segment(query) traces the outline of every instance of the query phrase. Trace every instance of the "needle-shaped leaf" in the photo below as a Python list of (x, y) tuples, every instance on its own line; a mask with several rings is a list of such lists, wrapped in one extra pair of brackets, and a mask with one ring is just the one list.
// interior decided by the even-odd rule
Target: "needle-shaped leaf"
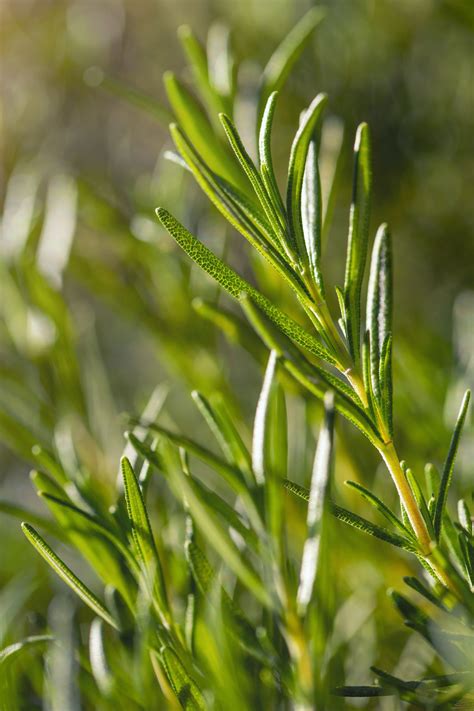
[(49, 564), (58, 575), (83, 601), (87, 605), (100, 617), (106, 622), (116, 629), (119, 629), (119, 625), (101, 602), (95, 595), (71, 570), (54, 552), (40, 535), (33, 527), (26, 523), (22, 523), (22, 528), (23, 532), (29, 541)]
[(379, 539), (410, 552), (416, 552), (416, 545), (411, 541), (371, 522), (362, 517), (339, 506), (333, 503), (331, 506), (331, 512), (337, 519), (359, 530)]
[(275, 210), (283, 216), (285, 210), (278, 186), (274, 171), (271, 148), (271, 134), (274, 115), (278, 93), (274, 91), (269, 97), (266, 103), (259, 130), (259, 158), (261, 175), (269, 196), (273, 203)]
[(379, 404), (381, 401), (381, 391), (379, 379), (380, 361), (385, 340), (392, 330), (392, 252), (390, 231), (385, 223), (378, 228), (373, 248), (369, 276), (366, 323), (370, 334), (370, 354), (372, 387)]
[(147, 577), (148, 582), (152, 581), (153, 587), (153, 594), (161, 617), (164, 622), (169, 624), (169, 607), (162, 569), (155, 543), (141, 489), (132, 467), (126, 457), (122, 457), (121, 462), (126, 507), (130, 525), (131, 534), (137, 558)]
[(404, 577), (404, 581), (407, 585), (418, 593), (434, 605), (440, 609), (446, 612), (449, 610), (445, 607), (438, 596), (430, 589), (422, 583), (417, 578), (410, 576)]
[(186, 711), (206, 711), (208, 707), (205, 701), (201, 691), (195, 681), (191, 678), (176, 652), (170, 646), (164, 646), (159, 653), (159, 659), (165, 671), (167, 677), (177, 697), (182, 708)]
[(322, 227), (322, 203), (321, 184), (318, 161), (318, 150), (315, 138), (310, 141), (305, 165), (301, 199), (302, 228), (312, 277), (322, 297), (324, 297), (324, 284), (321, 269)]
[(205, 164), (177, 125), (172, 123), (170, 131), (176, 146), (193, 174), (197, 182), (214, 205), (236, 230), (240, 232), (258, 252), (264, 256), (297, 293), (306, 295), (305, 288), (300, 278), (290, 268), (284, 258), (280, 253), (275, 234), (267, 220), (266, 215), (255, 201), (212, 172), (209, 167)]
[(315, 28), (325, 16), (325, 11), (318, 6), (308, 11), (288, 34), (271, 56), (263, 72), (261, 83), (260, 105), (263, 108), (267, 98), (272, 92), (281, 88), (285, 82), (292, 68), (310, 39)]
[(235, 185), (242, 186), (245, 192), (246, 187), (229, 153), (224, 149), (222, 144), (217, 138), (213, 129), (201, 107), (192, 94), (172, 72), (166, 72), (164, 76), (164, 83), (169, 102), (178, 121), (193, 144), (214, 172), (221, 175)]
[[(323, 110), (327, 102), (327, 94), (318, 94), (305, 112), (292, 144), (288, 172), (286, 204), (291, 237), (293, 241), (292, 245), (297, 251), (304, 264), (319, 271), (320, 237), (320, 228), (315, 235), (307, 233), (308, 243), (306, 241), (302, 218), (302, 194), (308, 151)], [(317, 198), (312, 194), (313, 207), (321, 212), (320, 199), (319, 175), (310, 175), (312, 169), (317, 169), (317, 163), (308, 167), (308, 180), (316, 181)]]
[(354, 169), (352, 202), (351, 206), (344, 289), (344, 295), (346, 331), (352, 356), (357, 365), (360, 361), (361, 315), (361, 291), (367, 255), (369, 226), (370, 205), (372, 185), (370, 140), (368, 124), (362, 123), (357, 130), (354, 147)]
[(46, 492), (40, 491), (39, 495), (49, 503), (53, 507), (60, 507), (69, 513), (69, 525), (66, 525), (66, 530), (70, 527), (73, 531), (77, 525), (84, 530), (91, 529), (102, 536), (109, 541), (124, 558), (132, 570), (136, 569), (136, 561), (128, 548), (120, 539), (116, 533), (96, 517), (81, 509), (65, 499), (63, 499)]
[(321, 542), (325, 524), (324, 520), (326, 512), (332, 462), (334, 427), (334, 396), (329, 392), (325, 398), (325, 419), (319, 435), (311, 482), (307, 514), (307, 536), (304, 546), (297, 597), (297, 603), (300, 615), (304, 615), (313, 598), (313, 593), (318, 574), (318, 567)]
[(245, 148), (238, 132), (236, 128), (228, 116), (224, 114), (220, 114), (220, 119), (231, 147), (235, 154), (242, 168), (250, 183), (272, 229), (278, 242), (284, 247), (286, 247), (286, 238), (283, 219), (281, 214), (275, 207), (273, 201), (266, 188), (262, 178)]
[(387, 334), (383, 343), (380, 359), (379, 379), (380, 387), (381, 411), (384, 422), (390, 437), (393, 437), (393, 394), (392, 371), (392, 334)]
[(433, 519), (433, 523), (436, 540), (439, 541), (443, 523), (443, 518), (449, 487), (452, 477), (460, 439), (467, 413), (470, 399), (470, 390), (465, 393), (463, 400), (453, 433), (448, 453), (442, 473)]
[(392, 511), (389, 507), (384, 504), (380, 499), (367, 489), (357, 482), (350, 481), (346, 481), (345, 484), (354, 489), (377, 510), (396, 528), (404, 535), (411, 538), (413, 534), (404, 525)]
[(204, 48), (192, 30), (188, 25), (182, 25), (178, 30), (178, 36), (193, 72), (195, 82), (207, 106), (209, 115), (214, 117), (220, 112), (227, 110), (227, 104), (215, 89), (210, 80), (208, 62)]
[(335, 357), (313, 336), (295, 321), (285, 314), (217, 257), (163, 208), (157, 208), (157, 214), (164, 227), (188, 255), (194, 261), (223, 287), (231, 295), (239, 301), (245, 293), (251, 298), (276, 326), (292, 340), (316, 356), (330, 363), (335, 364)]

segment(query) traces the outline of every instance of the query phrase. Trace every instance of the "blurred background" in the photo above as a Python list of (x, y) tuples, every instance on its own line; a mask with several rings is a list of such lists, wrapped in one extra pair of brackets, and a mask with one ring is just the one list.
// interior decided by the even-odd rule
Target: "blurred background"
[[(228, 394), (244, 435), (249, 434), (261, 376), (261, 356), (229, 343), (191, 303), (195, 297), (221, 303), (237, 315), (239, 311), (193, 266), (157, 225), (153, 209), (162, 203), (237, 268), (285, 304), (286, 292), (250, 258), (244, 241), (231, 233), (180, 167), (165, 160), (163, 152), (171, 147), (167, 127), (171, 115), (161, 77), (169, 69), (192, 85), (176, 29), (185, 23), (218, 52), (230, 40), (235, 57), (239, 95), (236, 118), (245, 134), (258, 75), (274, 49), (313, 3), (299, 0), (1, 0), (0, 53), (2, 90), (0, 190), (0, 464), (1, 607), (11, 625), (0, 626), (0, 645), (43, 627), (52, 593), (62, 589), (21, 536), (13, 512), (16, 503), (41, 511), (28, 479), (34, 444), (51, 447), (69, 468), (80, 467), (112, 492), (123, 441), (124, 413), (140, 413), (152, 395), (167, 399), (164, 408), (169, 422), (196, 437), (207, 437), (188, 397), (192, 388)], [(400, 450), (416, 471), (427, 461), (442, 462), (463, 389), (474, 386), (474, 148), (474, 4), (469, 0), (327, 0), (327, 15), (298, 61), (281, 94), (275, 120), (274, 147), (277, 168), (282, 175), (300, 112), (319, 91), (327, 91), (336, 134), (345, 133), (334, 214), (324, 260), (334, 284), (342, 282), (351, 188), (351, 147), (357, 123), (367, 120), (372, 130), (375, 187), (371, 234), (382, 220), (389, 222), (395, 239), (395, 419)], [(384, 592), (409, 570), (401, 556), (362, 538), (349, 535), (340, 525), (334, 549), (341, 604), (355, 595), (360, 615), (350, 634), (344, 616), (340, 624), (343, 643), (364, 653), (351, 655), (353, 668), (345, 669), (348, 684), (365, 670), (384, 653), (384, 662), (393, 667), (387, 638), (406, 644)], [(334, 494), (355, 508), (359, 505), (341, 487), (346, 478), (358, 479), (392, 496), (376, 458), (352, 429), (341, 423)], [(293, 480), (307, 482), (319, 409), (290, 394)], [(472, 483), (474, 446), (472, 425), (463, 440), (453, 501)], [(370, 617), (376, 605), (387, 607), (383, 629)], [(405, 660), (421, 653), (409, 648)]]

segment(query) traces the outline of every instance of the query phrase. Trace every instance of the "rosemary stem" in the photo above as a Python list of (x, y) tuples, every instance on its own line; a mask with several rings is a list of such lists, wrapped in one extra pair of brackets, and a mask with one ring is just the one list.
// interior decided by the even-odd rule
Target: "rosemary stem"
[(399, 497), (405, 508), (409, 520), (419, 543), (423, 556), (429, 557), (431, 550), (431, 538), (412, 491), (403, 471), (396, 451), (392, 442), (388, 442), (381, 446), (379, 450), (382, 457), (390, 473), (396, 487)]

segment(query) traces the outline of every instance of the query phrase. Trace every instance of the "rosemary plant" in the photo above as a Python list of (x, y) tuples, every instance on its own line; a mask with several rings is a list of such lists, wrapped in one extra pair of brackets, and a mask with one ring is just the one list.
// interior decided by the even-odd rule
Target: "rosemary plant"
[[(34, 445), (32, 482), (53, 516), (52, 520), (2, 502), (2, 511), (31, 521), (22, 524), (23, 534), (94, 615), (86, 651), (82, 646), (79, 662), (98, 708), (247, 709), (339, 709), (345, 697), (380, 697), (393, 695), (426, 709), (472, 703), (472, 653), (474, 617), (474, 535), (469, 501), (459, 501), (457, 522), (446, 508), (460, 437), (468, 414), (469, 392), (464, 397), (442, 471), (427, 463), (424, 486), (397, 450), (393, 413), (392, 370), (392, 244), (388, 225), (379, 226), (371, 251), (365, 316), (363, 290), (370, 245), (370, 208), (372, 188), (370, 131), (366, 123), (358, 126), (354, 147), (354, 172), (344, 284), (336, 289), (339, 313), (335, 316), (327, 277), (322, 268), (322, 250), (331, 215), (332, 184), (323, 190), (319, 167), (327, 97), (320, 93), (303, 112), (291, 146), (284, 194), (280, 191), (270, 146), (279, 90), (322, 15), (314, 9), (291, 32), (264, 69), (256, 103), (256, 145), (247, 149), (233, 121), (237, 92), (232, 60), (226, 44), (224, 70), (217, 82), (205, 52), (191, 30), (182, 27), (180, 36), (208, 117), (189, 90), (172, 74), (165, 75), (165, 85), (176, 120), (169, 128), (177, 151), (169, 156), (190, 171), (210, 201), (289, 286), (301, 315), (297, 321), (231, 268), (161, 206), (157, 218), (188, 256), (239, 302), (259, 341), (236, 315), (199, 300), (195, 310), (267, 363), (248, 445), (241, 436), (224, 397), (193, 392), (193, 400), (220, 448), (220, 453), (158, 421), (163, 402), (151, 402), (140, 418), (131, 418), (112, 506), (78, 460), (57, 458), (55, 450)], [(409, 577), (404, 580), (429, 608), (429, 614), (396, 591), (391, 595), (408, 626), (421, 634), (451, 671), (408, 681), (374, 667), (376, 685), (344, 686), (333, 634), (330, 537), (339, 521), (412, 554), (423, 567), (424, 578)], [(379, 453), (400, 499), (400, 516), (361, 483), (346, 482), (391, 525), (385, 528), (339, 506), (331, 490), (335, 418), (341, 416), (354, 425)], [(294, 481), (289, 463), (285, 388), (288, 383), (309, 400), (323, 401), (324, 411), (308, 489)], [(37, 527), (80, 552), (105, 586), (104, 596), (93, 591), (51, 547)], [(285, 516), (288, 504), (306, 506), (304, 548), (295, 554)], [(0, 662), (4, 670), (25, 650), (55, 646), (51, 635), (35, 635), (1, 651)], [(160, 530), (152, 529), (151, 488), (155, 473), (168, 484), (160, 490)], [(165, 540), (163, 520), (180, 517), (179, 544)], [(6, 674), (0, 687), (5, 699), (11, 692)], [(25, 451), (34, 439), (30, 433), (22, 432)]]

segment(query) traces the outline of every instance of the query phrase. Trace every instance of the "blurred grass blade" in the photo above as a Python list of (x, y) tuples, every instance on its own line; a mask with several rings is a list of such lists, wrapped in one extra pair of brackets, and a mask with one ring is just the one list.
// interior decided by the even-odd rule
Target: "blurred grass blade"
[[(319, 271), (320, 241), (320, 228), (317, 233), (307, 234), (308, 242), (306, 242), (302, 219), (302, 194), (309, 147), (323, 110), (327, 102), (327, 94), (318, 94), (304, 113), (302, 120), (292, 144), (288, 171), (287, 190), (287, 211), (290, 229), (293, 240), (293, 246), (297, 248), (298, 255), (305, 265), (310, 266), (316, 275)], [(320, 221), (321, 215), (319, 176), (311, 176), (316, 182), (317, 195), (315, 204), (314, 194), (311, 198), (314, 206), (318, 209)], [(308, 166), (308, 180), (310, 175), (310, 170), (316, 166)]]
[(368, 124), (362, 123), (357, 130), (354, 147), (354, 169), (352, 203), (351, 207), (346, 265), (344, 289), (345, 319), (345, 329), (348, 338), (351, 354), (356, 364), (360, 363), (361, 313), (361, 292), (367, 255), (371, 193), (372, 189), (371, 158), (370, 140)]
[(194, 261), (211, 276), (232, 296), (240, 301), (245, 292), (258, 305), (276, 326), (292, 340), (316, 356), (330, 363), (335, 364), (335, 357), (311, 334), (285, 314), (223, 262), (181, 225), (172, 215), (162, 208), (157, 208), (157, 214), (164, 227), (188, 255)]
[(211, 82), (207, 57), (204, 48), (192, 30), (188, 25), (182, 25), (178, 30), (178, 36), (192, 70), (194, 77), (195, 83), (206, 104), (209, 117), (213, 120), (219, 112), (226, 111), (228, 107), (227, 103), (215, 89)]
[(118, 624), (95, 595), (68, 567), (54, 552), (33, 527), (26, 523), (22, 523), (22, 529), (25, 535), (32, 545), (37, 549), (40, 554), (51, 566), (62, 580), (100, 617), (106, 622), (116, 629), (119, 629)]
[(52, 642), (54, 638), (50, 635), (38, 635), (27, 637), (18, 642), (13, 643), (0, 650), (0, 666), (10, 662), (16, 657), (21, 655), (23, 651), (26, 651), (32, 647), (37, 646), (41, 646), (47, 643)]
[(168, 601), (162, 569), (141, 490), (137, 479), (128, 459), (123, 456), (121, 463), (124, 486), (125, 501), (129, 518), (132, 537), (136, 554), (149, 580), (153, 580), (153, 592), (162, 621), (169, 626), (170, 622), (170, 617)]
[(304, 546), (297, 597), (297, 602), (299, 614), (304, 616), (313, 596), (313, 591), (317, 580), (319, 556), (324, 528), (324, 519), (327, 506), (327, 500), (329, 488), (333, 454), (334, 420), (334, 397), (332, 393), (328, 393), (325, 398), (325, 419), (319, 435), (312, 475), (309, 500), (307, 512), (307, 536)]
[(277, 355), (275, 351), (271, 351), (269, 358), (261, 391), (259, 397), (255, 413), (252, 443), (252, 466), (258, 486), (264, 486), (266, 475), (267, 445), (267, 422), (269, 410), (269, 404), (271, 392), (276, 370)]
[(99, 618), (95, 618), (90, 626), (89, 639), (89, 658), (93, 677), (100, 691), (104, 696), (108, 697), (111, 693), (116, 683), (113, 674), (108, 665), (105, 652), (104, 640), (103, 621)]
[(434, 512), (433, 523), (436, 540), (439, 541), (443, 523), (443, 517), (450, 483), (452, 478), (455, 461), (460, 439), (466, 417), (470, 399), (470, 390), (465, 393), (451, 441), (447, 457), (442, 474)]
[(263, 72), (261, 83), (260, 105), (262, 108), (268, 96), (274, 91), (278, 90), (283, 86), (292, 68), (310, 39), (314, 30), (324, 17), (326, 11), (318, 6), (308, 11), (288, 34), (271, 56)]
[(116, 78), (106, 75), (102, 75), (98, 85), (105, 90), (141, 110), (157, 119), (161, 124), (166, 125), (171, 120), (172, 116), (168, 109), (155, 99), (122, 81)]
[(250, 455), (232, 419), (226, 409), (222, 398), (216, 395), (212, 395), (212, 402), (210, 402), (201, 394), (196, 391), (192, 391), (192, 396), (205, 420), (214, 435), (222, 450), (227, 460), (242, 472), (250, 484), (253, 484), (254, 480)]
[(184, 500), (196, 524), (206, 538), (233, 572), (264, 606), (272, 608), (272, 599), (256, 572), (244, 558), (223, 528), (197, 494), (188, 478), (182, 471), (176, 452), (168, 445), (164, 454), (168, 474), (170, 479), (170, 483), (176, 496)]

